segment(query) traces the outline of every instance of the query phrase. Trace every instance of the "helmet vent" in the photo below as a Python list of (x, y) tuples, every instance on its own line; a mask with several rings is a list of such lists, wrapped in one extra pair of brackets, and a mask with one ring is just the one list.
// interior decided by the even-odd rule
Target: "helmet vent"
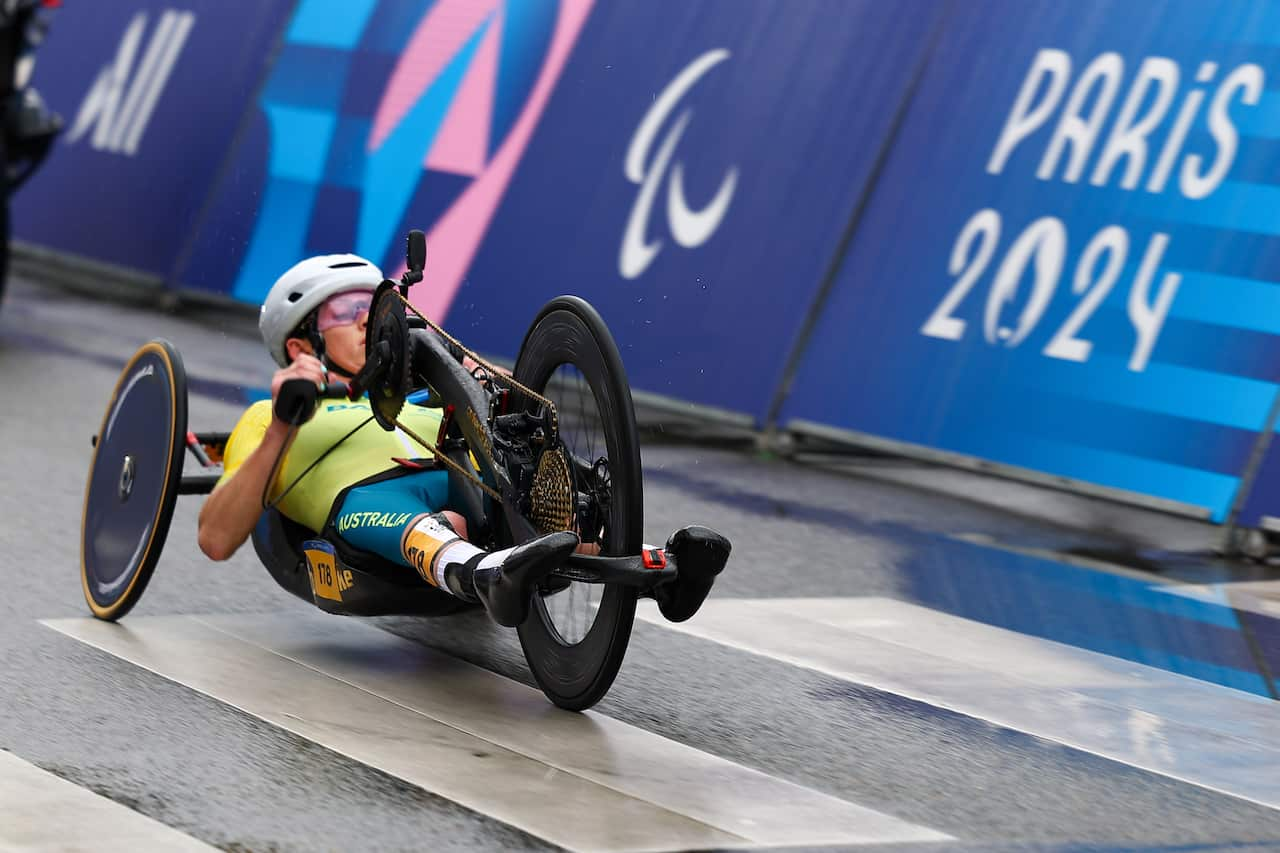
[(342, 262), (336, 264), (330, 265), (329, 269), (339, 269), (368, 266), (368, 264), (361, 262)]
[(289, 294), (287, 298), (288, 302), (295, 303), (302, 298), (302, 293), (295, 291)]

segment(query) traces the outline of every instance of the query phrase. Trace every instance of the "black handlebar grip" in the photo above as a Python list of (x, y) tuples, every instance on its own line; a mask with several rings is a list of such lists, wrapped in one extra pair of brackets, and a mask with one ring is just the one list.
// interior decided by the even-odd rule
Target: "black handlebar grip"
[(335, 381), (327, 384), (319, 396), (325, 399), (352, 399), (351, 390), (347, 384), (339, 381)]
[(318, 399), (350, 399), (350, 390), (346, 383), (338, 382), (329, 383), (322, 389), (318, 389), (312, 381), (298, 378), (286, 380), (281, 386), (276, 396), (274, 407), (275, 416), (283, 422), (295, 426), (303, 424), (312, 417)]
[(285, 423), (295, 426), (303, 424), (312, 416), (320, 392), (315, 384), (308, 380), (299, 378), (286, 380), (277, 393), (273, 409), (276, 418)]

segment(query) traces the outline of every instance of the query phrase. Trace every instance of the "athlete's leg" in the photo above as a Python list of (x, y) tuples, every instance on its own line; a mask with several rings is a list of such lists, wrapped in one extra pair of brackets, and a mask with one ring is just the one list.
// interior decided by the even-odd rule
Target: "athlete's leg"
[(579, 543), (577, 535), (570, 532), (551, 533), (514, 547), (494, 552), (486, 552), (460, 537), (441, 513), (421, 515), (406, 527), (401, 546), (405, 558), (426, 581), (463, 599), (480, 602), (497, 623), (510, 627), (518, 625), (528, 616), (528, 604), (537, 584), (566, 559)]
[(410, 568), (416, 568), (402, 555), (401, 544), (405, 527), (425, 512), (443, 510), (447, 505), (449, 490), (447, 471), (429, 470), (355, 487), (347, 492), (334, 516), (334, 527), (341, 538), (355, 548), (372, 553)]
[(524, 620), (533, 588), (579, 544), (575, 533), (550, 534), (516, 547), (488, 553), (465, 540), (465, 518), (451, 511), (434, 511), (447, 500), (449, 486), (446, 471), (429, 471), (357, 487), (348, 492), (334, 520), (339, 535), (349, 544), (412, 568), (428, 583), (465, 600), (482, 603), (497, 623), (513, 627)]

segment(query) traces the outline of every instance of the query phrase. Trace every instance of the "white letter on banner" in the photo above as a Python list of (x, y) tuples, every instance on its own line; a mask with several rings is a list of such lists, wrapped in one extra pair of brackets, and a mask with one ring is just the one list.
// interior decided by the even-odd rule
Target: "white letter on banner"
[(1218, 155), (1208, 173), (1204, 175), (1197, 175), (1203, 160), (1199, 154), (1189, 154), (1183, 162), (1179, 184), (1184, 196), (1193, 199), (1204, 198), (1213, 192), (1225, 178), (1233, 162), (1238, 146), (1238, 133), (1231, 120), (1228, 110), (1231, 101), (1237, 90), (1243, 90), (1241, 101), (1248, 105), (1257, 105), (1263, 90), (1265, 77), (1262, 68), (1255, 64), (1246, 64), (1237, 68), (1224, 80), (1211, 100), (1208, 121), (1210, 131), (1218, 145)]
[[(1101, 127), (1114, 101), (1124, 69), (1124, 62), (1118, 53), (1108, 52), (1097, 57), (1086, 67), (1074, 87), (1036, 174), (1040, 180), (1052, 179), (1061, 155), (1069, 142), (1071, 153), (1063, 180), (1069, 183), (1078, 182)], [(1091, 112), (1087, 120), (1079, 115), (1100, 81), (1101, 86), (1091, 108)]]
[[(1017, 96), (986, 167), (989, 173), (998, 174), (1002, 171), (1010, 154), (1019, 143), (1045, 122), (1064, 92), (1071, 68), (1070, 56), (1063, 51), (1055, 49), (1042, 49), (1037, 54)], [(1046, 74), (1050, 79), (1044, 97), (1033, 107), (1032, 103)]]
[(1137, 341), (1127, 368), (1139, 373), (1144, 370), (1179, 287), (1181, 276), (1172, 272), (1165, 275), (1154, 303), (1150, 305), (1149, 294), (1150, 288), (1170, 238), (1166, 233), (1155, 233), (1143, 258), (1135, 281), (1130, 291), (1128, 302), (1128, 314), (1137, 334)]
[[(959, 278), (921, 328), (921, 333), (927, 336), (953, 340), (962, 339), (966, 326), (965, 320), (952, 316), (952, 312), (967, 295), (983, 272), (995, 251), (1001, 228), (1001, 219), (997, 211), (987, 208), (977, 212), (963, 227), (955, 242), (951, 253), (948, 272)], [(970, 259), (970, 248), (980, 237), (981, 242)]]
[(82, 104), (75, 121), (67, 136), (68, 143), (74, 143), (93, 125), (92, 147), (100, 149), (105, 146), (114, 128), (116, 115), (123, 90), (132, 70), (133, 60), (146, 25), (146, 13), (138, 13), (133, 17), (121, 41), (114, 61), (102, 70)]
[[(1109, 179), (1111, 171), (1121, 158), (1128, 158), (1120, 185), (1124, 189), (1134, 189), (1146, 164), (1148, 150), (1146, 138), (1165, 117), (1176, 93), (1180, 77), (1178, 65), (1170, 59), (1162, 57), (1149, 57), (1143, 61), (1091, 177), (1090, 184), (1103, 187)], [(1158, 86), (1154, 101), (1142, 118), (1135, 118), (1153, 82)]]
[[(1205, 95), (1203, 91), (1194, 87), (1185, 99), (1170, 130), (1155, 166), (1147, 181), (1146, 188), (1148, 192), (1157, 193), (1162, 192), (1170, 175)], [(1210, 82), (1217, 73), (1217, 62), (1202, 62), (1197, 72), (1195, 81), (1202, 84)]]
[[(1030, 224), (1011, 246), (996, 273), (984, 311), (984, 334), (989, 343), (1003, 342), (1006, 347), (1016, 347), (1029, 336), (1042, 317), (1058, 285), (1065, 259), (1067, 238), (1064, 223), (1055, 217), (1043, 217)], [(1028, 268), (1034, 261), (1034, 280), (1031, 293), (1014, 329), (1003, 326), (999, 321), (1005, 306), (1016, 301), (1018, 287)]]
[[(1086, 247), (1077, 265), (1071, 291), (1076, 295), (1086, 294), (1043, 351), (1046, 356), (1080, 362), (1087, 361), (1092, 351), (1092, 342), (1075, 337), (1114, 286), (1121, 273), (1127, 256), (1129, 242), (1127, 232), (1119, 226), (1111, 225), (1098, 232)], [(1106, 252), (1109, 261), (1100, 275), (1094, 279), (1094, 269), (1099, 259)]]
[(120, 121), (113, 136), (114, 149), (128, 155), (135, 154), (160, 96), (171, 74), (177, 59), (194, 24), (195, 14), (190, 12), (166, 11), (162, 24), (170, 22), (167, 37), (163, 42), (163, 53), (155, 47), (160, 40), (156, 37), (146, 59), (150, 60), (153, 53), (157, 56), (155, 62), (145, 65), (148, 74), (139, 73), (139, 79), (131, 89)]
[(146, 13), (138, 13), (131, 20), (122, 39), (113, 62), (102, 70), (82, 104), (68, 136), (68, 143), (75, 143), (92, 127), (91, 145), (96, 149), (131, 155), (135, 154), (156, 105), (194, 22), (194, 13), (169, 10), (162, 14), (143, 57), (135, 69), (134, 62), (147, 22)]

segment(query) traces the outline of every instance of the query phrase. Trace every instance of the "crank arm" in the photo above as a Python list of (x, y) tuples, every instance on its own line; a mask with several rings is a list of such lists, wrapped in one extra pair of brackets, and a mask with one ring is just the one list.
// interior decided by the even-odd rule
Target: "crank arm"
[(648, 591), (661, 584), (674, 580), (679, 573), (674, 557), (668, 554), (662, 567), (654, 568), (646, 566), (644, 555), (618, 556), (595, 556), (575, 553), (569, 556), (566, 563), (551, 573), (550, 577), (588, 583), (616, 583), (636, 588), (641, 591)]

